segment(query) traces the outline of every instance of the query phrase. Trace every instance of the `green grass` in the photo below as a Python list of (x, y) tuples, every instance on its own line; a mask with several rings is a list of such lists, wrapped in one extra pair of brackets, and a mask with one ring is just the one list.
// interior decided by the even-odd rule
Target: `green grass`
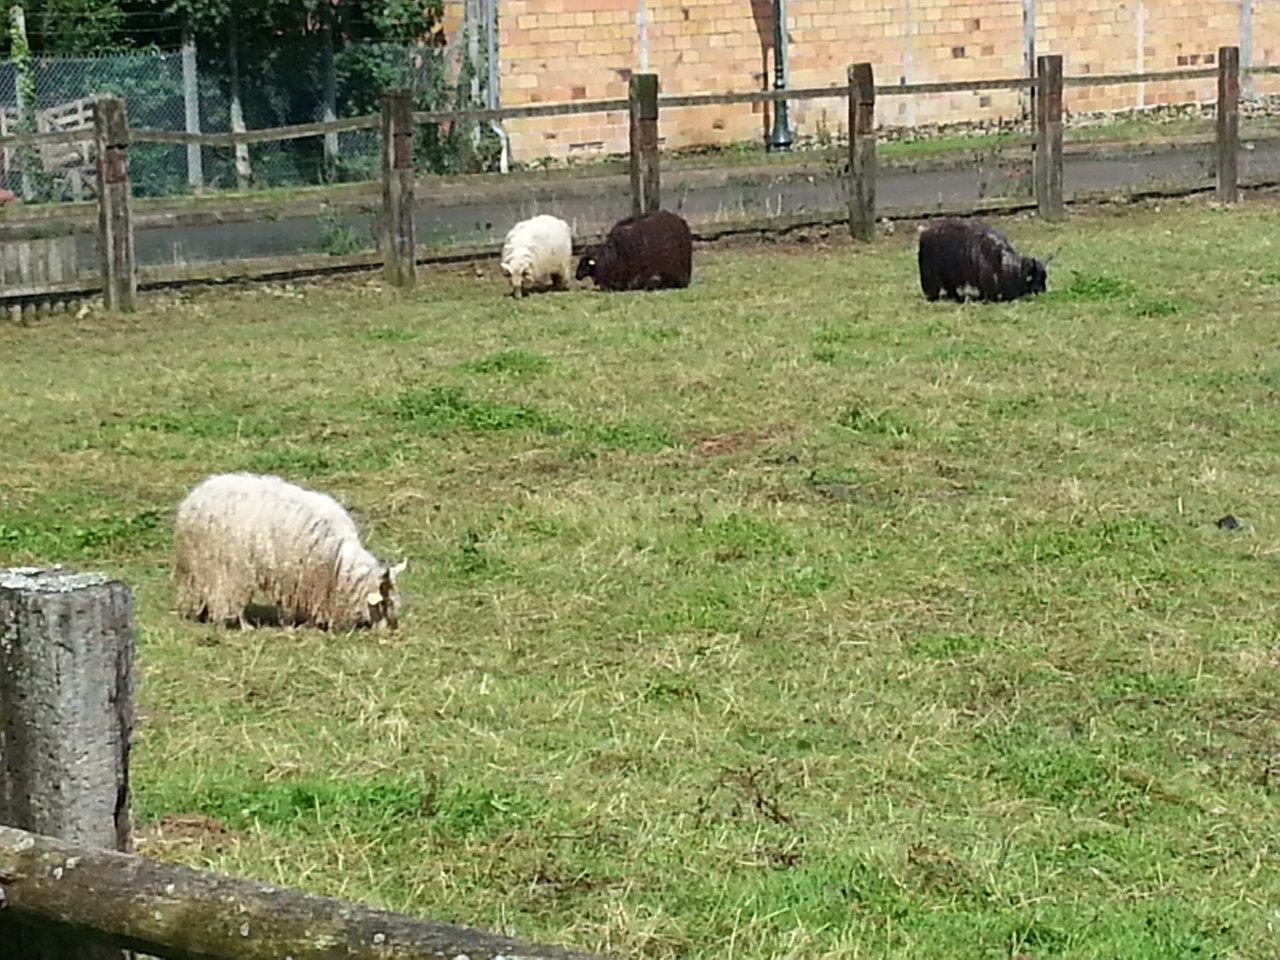
[[(1280, 727), (1275, 608), (1280, 492), (1274, 209), (1263, 203), (1228, 212), (1169, 202), (1079, 214), (1058, 228), (1023, 219), (1001, 225), (1031, 253), (1063, 248), (1044, 297), (1003, 306), (926, 304), (918, 289), (910, 229), (867, 249), (739, 246), (699, 252), (689, 290), (623, 296), (581, 291), (514, 300), (467, 269), (429, 270), (418, 292), (402, 298), (358, 280), (267, 291), (153, 295), (140, 315), (0, 328), (0, 561), (70, 563), (120, 576), (135, 588), (140, 668), (132, 785), (140, 848), (151, 855), (420, 914), (637, 958), (1266, 958), (1274, 955)], [(171, 513), (186, 491), (210, 471), (267, 469), (339, 497), (380, 555), (410, 560), (398, 633), (226, 632), (177, 619), (168, 578)], [(156, 841), (156, 824), (205, 823)], [(1216, 528), (1227, 512), (1242, 519), (1235, 533)]]

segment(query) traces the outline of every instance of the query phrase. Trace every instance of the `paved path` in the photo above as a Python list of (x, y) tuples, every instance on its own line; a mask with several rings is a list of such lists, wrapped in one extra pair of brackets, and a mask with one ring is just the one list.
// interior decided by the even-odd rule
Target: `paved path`
[[(535, 200), (531, 188), (528, 200), (441, 206), (419, 202), (417, 231), (421, 244), (450, 240), (473, 243), (500, 242), (509, 224), (537, 212), (550, 212), (571, 221), (579, 234), (600, 232), (629, 212), (629, 196), (621, 180), (618, 194), (606, 198), (573, 196), (571, 180), (553, 200)], [(138, 230), (135, 247), (140, 265), (221, 260), (322, 250), (324, 227), (317, 218), (310, 216), (276, 221)], [(833, 173), (827, 177), (766, 176), (748, 185), (703, 187), (681, 186), (672, 174), (664, 185), (664, 207), (677, 210), (694, 223), (706, 223), (727, 218), (842, 210), (846, 205), (844, 183)], [(1065, 167), (1065, 188), (1068, 195), (1078, 191), (1122, 191), (1155, 181), (1196, 180), (1211, 174), (1212, 154), (1210, 147), (1177, 148), (1152, 155), (1108, 159), (1067, 156)], [(986, 197), (1008, 195), (1017, 171), (1006, 170), (985, 174), (970, 168), (913, 172), (901, 169), (882, 169), (877, 185), (879, 209), (888, 215), (896, 208), (936, 205), (940, 208), (963, 207)], [(1241, 177), (1280, 175), (1280, 143), (1241, 151)], [(366, 214), (348, 216), (341, 221), (373, 245), (374, 217)], [(82, 237), (87, 262), (92, 262), (93, 237)]]

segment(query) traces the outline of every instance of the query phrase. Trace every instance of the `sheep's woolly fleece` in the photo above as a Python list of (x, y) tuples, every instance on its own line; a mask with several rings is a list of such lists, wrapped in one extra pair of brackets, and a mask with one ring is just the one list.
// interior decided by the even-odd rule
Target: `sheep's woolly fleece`
[(539, 215), (518, 223), (508, 232), (503, 247), (501, 265), (510, 285), (513, 296), (536, 290), (549, 288), (566, 289), (572, 268), (572, 230), (565, 221), (550, 215)]
[(357, 528), (347, 512), (331, 497), (292, 485), (277, 477), (246, 474), (226, 474), (209, 477), (197, 486), (180, 505), (176, 517), (174, 578), (183, 615), (221, 622), (242, 618), (247, 605), (263, 595), (279, 606), (284, 622), (339, 629), (368, 625), (383, 619), (394, 622), (395, 608), (394, 575), (400, 568), (389, 569), (361, 546)]

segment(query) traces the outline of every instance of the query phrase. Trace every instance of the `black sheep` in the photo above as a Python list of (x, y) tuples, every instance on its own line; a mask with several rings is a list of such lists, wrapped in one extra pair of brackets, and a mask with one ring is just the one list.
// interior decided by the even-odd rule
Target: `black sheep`
[(625, 218), (616, 223), (602, 243), (589, 246), (584, 250), (576, 271), (578, 281), (591, 276), (598, 288), (612, 291), (687, 287), (690, 281), (692, 265), (692, 237), (686, 222), (680, 217), (666, 210)]
[(957, 302), (963, 302), (968, 291), (982, 301), (1007, 301), (1046, 291), (1046, 264), (1033, 258), (1021, 256), (1005, 236), (985, 224), (970, 220), (945, 219), (930, 226), (920, 233), (918, 258), (921, 286), (926, 298), (933, 302), (943, 293)]

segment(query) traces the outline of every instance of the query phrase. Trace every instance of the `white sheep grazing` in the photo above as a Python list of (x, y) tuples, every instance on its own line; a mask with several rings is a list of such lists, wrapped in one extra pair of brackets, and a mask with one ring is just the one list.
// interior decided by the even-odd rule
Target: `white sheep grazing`
[(565, 221), (550, 215), (538, 215), (518, 223), (507, 233), (502, 252), (501, 267), (509, 282), (512, 296), (524, 296), (533, 290), (554, 289), (567, 290), (572, 268), (572, 230)]
[(283, 622), (343, 630), (383, 622), (394, 629), (399, 601), (394, 581), (406, 564), (387, 567), (362, 547), (355, 524), (345, 510), (328, 495), (302, 489), (277, 477), (241, 473), (210, 476), (193, 489), (177, 510), (174, 541), (175, 559), (173, 574), (179, 597), (179, 608), (185, 616), (222, 623), (235, 620), (245, 627), (245, 608), (260, 594), (278, 606)]

